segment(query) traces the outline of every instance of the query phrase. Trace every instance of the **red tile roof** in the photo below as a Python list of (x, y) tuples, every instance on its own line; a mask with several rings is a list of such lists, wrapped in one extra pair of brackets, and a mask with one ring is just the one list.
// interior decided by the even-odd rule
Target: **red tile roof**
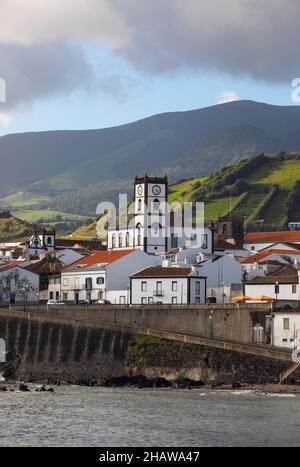
[(273, 254), (276, 254), (282, 256), (291, 256), (300, 255), (300, 251), (296, 250), (281, 250), (271, 249), (269, 250), (265, 250), (260, 252), (241, 261), (244, 264), (249, 264), (258, 263), (265, 259), (269, 256)]
[(13, 261), (15, 262), (11, 262), (4, 265), (0, 266), (0, 272), (6, 270), (19, 266), (20, 266), (24, 263), (26, 263), (26, 261)]
[(235, 245), (231, 243), (221, 239), (219, 239), (215, 241), (214, 248), (216, 250), (240, 250), (244, 249), (242, 247), (238, 247)]
[(88, 268), (98, 264), (111, 264), (116, 261), (134, 252), (136, 250), (130, 249), (131, 250), (108, 251), (98, 251), (91, 254), (77, 261), (64, 269), (64, 271), (77, 268)]
[(245, 244), (266, 243), (290, 242), (300, 242), (300, 231), (277, 231), (275, 232), (256, 232), (246, 233), (244, 242)]
[(166, 277), (164, 278), (173, 277), (185, 277), (189, 276), (192, 272), (192, 268), (174, 268), (154, 267), (150, 267), (132, 275), (131, 277), (135, 278), (144, 277)]

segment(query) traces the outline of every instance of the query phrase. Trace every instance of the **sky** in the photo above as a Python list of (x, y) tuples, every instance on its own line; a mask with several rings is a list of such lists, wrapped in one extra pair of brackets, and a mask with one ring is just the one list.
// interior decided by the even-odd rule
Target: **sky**
[(300, 10), (300, 0), (209, 0), (58, 0), (0, 0), (0, 136), (8, 133), (62, 129), (80, 129), (108, 127), (127, 123), (158, 113), (189, 110), (241, 99), (247, 99), (279, 105), (299, 105), (292, 97), (292, 81), (300, 76), (298, 45)]

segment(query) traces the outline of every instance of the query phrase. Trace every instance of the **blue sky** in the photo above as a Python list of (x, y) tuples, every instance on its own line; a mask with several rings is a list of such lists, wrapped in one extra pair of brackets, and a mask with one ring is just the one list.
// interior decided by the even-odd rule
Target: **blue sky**
[[(19, 0), (10, 0), (2, 10), (0, 21), (0, 76), (7, 81), (7, 104), (0, 103), (0, 135), (17, 132), (62, 129), (102, 128), (131, 122), (157, 113), (189, 110), (236, 99), (249, 99), (279, 105), (293, 105), (291, 81), (300, 74), (295, 56), (297, 41), (293, 30), (300, 17), (300, 8), (298, 2), (275, 0), (267, 7), (256, 0), (228, 0), (227, 9), (219, 18), (216, 7), (222, 5), (221, 0), (211, 0), (210, 5), (201, 0), (188, 0), (184, 3), (178, 0), (125, 0), (71, 0), (43, 0), (43, 6), (36, 0), (28, 0), (26, 22), (23, 18)], [(249, 18), (248, 6), (256, 7), (256, 16)], [(278, 33), (279, 22), (282, 29)]]

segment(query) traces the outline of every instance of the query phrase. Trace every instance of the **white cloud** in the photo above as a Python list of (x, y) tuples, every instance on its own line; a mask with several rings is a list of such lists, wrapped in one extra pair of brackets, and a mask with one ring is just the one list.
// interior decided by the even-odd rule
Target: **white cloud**
[(0, 0), (1, 15), (0, 20), (0, 42), (28, 44), (38, 42), (67, 40), (100, 41), (108, 47), (115, 48), (123, 46), (129, 38), (129, 32), (123, 17), (113, 5), (114, 1), (105, 0)]
[(219, 94), (217, 101), (218, 104), (222, 104), (239, 100), (240, 98), (238, 94), (234, 91), (233, 90), (231, 91), (224, 91)]

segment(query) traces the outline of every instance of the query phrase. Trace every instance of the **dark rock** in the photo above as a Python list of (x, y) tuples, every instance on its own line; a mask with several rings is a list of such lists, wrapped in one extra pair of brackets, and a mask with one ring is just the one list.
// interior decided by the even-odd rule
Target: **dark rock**
[(29, 387), (25, 384), (21, 383), (19, 386), (19, 391), (24, 392), (30, 392), (30, 391)]
[(232, 384), (232, 389), (240, 389), (242, 387), (241, 383), (237, 382), (236, 382)]

